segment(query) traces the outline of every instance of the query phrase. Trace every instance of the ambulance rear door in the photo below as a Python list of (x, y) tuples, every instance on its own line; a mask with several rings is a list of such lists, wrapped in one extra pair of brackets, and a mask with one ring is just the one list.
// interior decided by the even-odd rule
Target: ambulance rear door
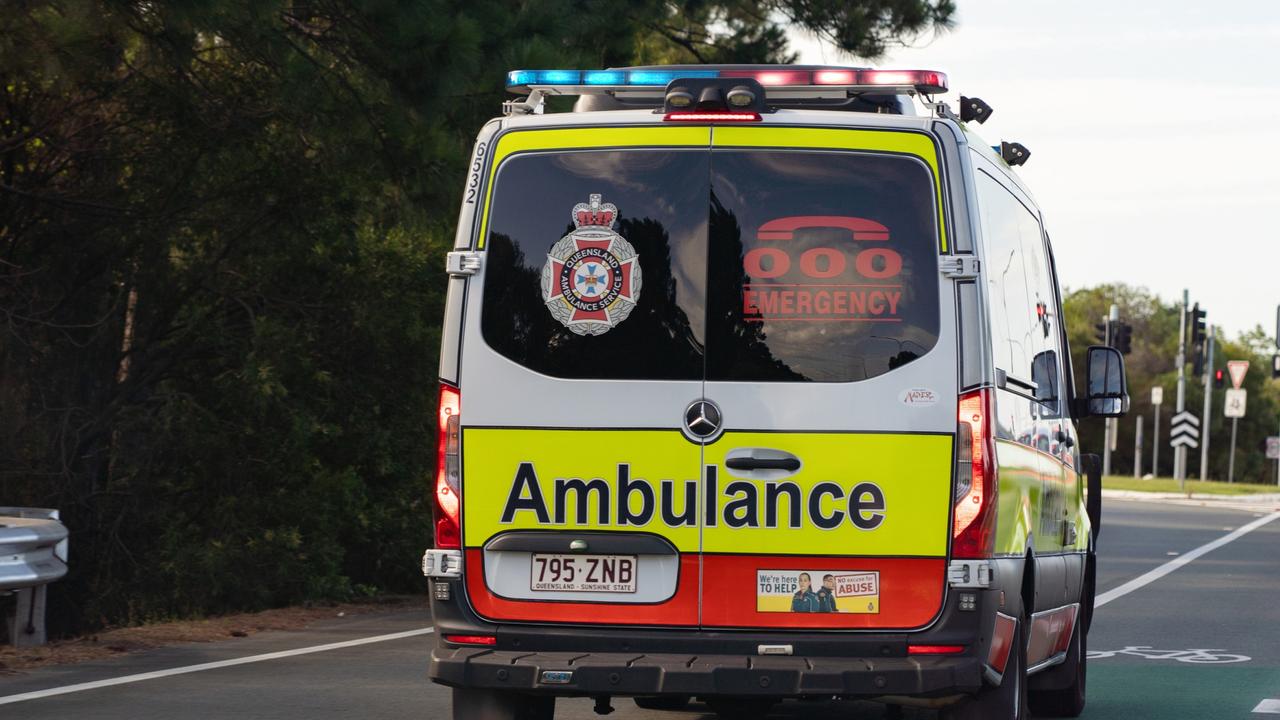
[(698, 621), (700, 469), (701, 447), (681, 430), (686, 410), (701, 397), (703, 367), (709, 127), (643, 127), (585, 127), (514, 130), (499, 136), (494, 144), (477, 236), (482, 269), (469, 280), (461, 365), (462, 526), (467, 598), (479, 616), (498, 622), (696, 626)]
[(908, 629), (929, 625), (942, 609), (951, 526), (953, 447), (957, 421), (958, 368), (953, 291), (939, 271), (939, 256), (945, 248), (938, 152), (930, 135), (907, 131), (761, 127), (714, 127), (711, 165), (705, 398), (720, 415), (722, 433), (708, 438), (703, 455), (707, 505), (702, 536), (703, 568), (701, 625), (718, 628)]

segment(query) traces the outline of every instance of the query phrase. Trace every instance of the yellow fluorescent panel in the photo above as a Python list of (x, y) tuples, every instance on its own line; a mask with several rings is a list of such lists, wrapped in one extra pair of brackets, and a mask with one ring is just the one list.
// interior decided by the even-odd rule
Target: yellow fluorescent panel
[[(683, 552), (751, 553), (813, 555), (944, 556), (950, 531), (949, 512), (952, 449), (950, 436), (886, 434), (729, 433), (702, 451), (676, 431), (602, 431), (474, 428), (463, 430), (463, 501), (465, 544), (475, 548), (502, 531), (535, 529), (636, 531), (662, 535)], [(727, 451), (751, 447), (773, 448), (799, 457), (803, 465), (796, 474), (773, 481), (735, 477), (723, 464)]]

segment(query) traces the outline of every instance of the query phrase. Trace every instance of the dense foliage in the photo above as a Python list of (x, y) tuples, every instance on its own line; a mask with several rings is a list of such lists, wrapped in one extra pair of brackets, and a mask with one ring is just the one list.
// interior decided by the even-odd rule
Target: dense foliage
[[(1063, 300), (1075, 368), (1079, 376), (1087, 347), (1097, 343), (1094, 326), (1106, 318), (1111, 304), (1118, 304), (1121, 318), (1132, 325), (1132, 352), (1126, 359), (1132, 406), (1128, 416), (1119, 421), (1116, 449), (1111, 462), (1114, 474), (1132, 474), (1134, 467), (1136, 423), (1144, 423), (1143, 474), (1152, 473), (1154, 409), (1150, 401), (1152, 386), (1164, 387), (1160, 426), (1159, 470), (1155, 474), (1166, 477), (1173, 476), (1174, 453), (1169, 444), (1169, 427), (1176, 403), (1177, 370), (1176, 359), (1179, 337), (1180, 302), (1165, 302), (1145, 289), (1121, 285), (1105, 285), (1072, 292)], [(1267, 435), (1276, 435), (1280, 421), (1280, 383), (1271, 381), (1271, 363), (1275, 345), (1260, 326), (1233, 339), (1217, 331), (1214, 368), (1224, 368), (1227, 360), (1248, 360), (1251, 366), (1242, 386), (1248, 391), (1247, 413), (1238, 426), (1234, 481), (1276, 484), (1276, 462), (1264, 459), (1263, 443)], [(1204, 384), (1202, 376), (1194, 376), (1189, 350), (1185, 408), (1202, 420), (1201, 430), (1210, 434), (1207, 480), (1228, 480), (1231, 422), (1223, 416), (1224, 391), (1213, 389), (1209, 422), (1203, 423)], [(1103, 421), (1090, 419), (1082, 423), (1083, 446), (1087, 451), (1101, 453), (1103, 442)], [(1200, 449), (1188, 450), (1188, 478), (1198, 478), (1200, 468)]]
[(635, 62), (788, 60), (784, 29), (789, 23), (827, 38), (850, 53), (872, 58), (893, 42), (948, 25), (952, 0), (746, 1), (468, 0), (8, 0), (0, 21), (0, 504), (58, 506), (72, 530), (72, 575), (53, 587), (52, 621), (62, 630), (419, 587), (416, 560), (430, 539), (426, 490), (434, 465), (435, 357), (442, 297), (442, 254), (450, 240), (469, 144), (480, 124), (500, 108), (503, 72), (515, 67), (606, 66)]

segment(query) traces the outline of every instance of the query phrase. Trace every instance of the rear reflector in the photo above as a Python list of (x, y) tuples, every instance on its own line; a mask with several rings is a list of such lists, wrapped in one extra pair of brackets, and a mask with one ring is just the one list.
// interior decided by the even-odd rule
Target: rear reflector
[(997, 613), (992, 635), (991, 647), (988, 653), (987, 664), (998, 674), (1003, 674), (1013, 646), (1017, 622), (1015, 618), (1001, 613)]
[(951, 655), (963, 653), (966, 647), (962, 645), (908, 645), (908, 655)]
[(479, 645), (491, 646), (496, 645), (496, 637), (489, 635), (443, 635), (445, 641), (456, 644)]
[(744, 113), (720, 112), (672, 112), (665, 115), (664, 120), (669, 121), (706, 122), (745, 122), (758, 121), (762, 119), (760, 114), (752, 112)]

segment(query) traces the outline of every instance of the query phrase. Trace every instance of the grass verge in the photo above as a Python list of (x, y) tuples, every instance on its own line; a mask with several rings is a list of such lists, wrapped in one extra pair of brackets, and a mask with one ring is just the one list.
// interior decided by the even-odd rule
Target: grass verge
[[(1273, 485), (1188, 480), (1185, 484), (1185, 491), (1191, 493), (1233, 496), (1280, 493), (1280, 487)], [(1175, 493), (1180, 492), (1179, 484), (1175, 479), (1167, 478), (1138, 479), (1123, 476), (1106, 476), (1103, 480), (1104, 489), (1146, 492)]]
[(259, 632), (299, 630), (318, 622), (373, 613), (421, 610), (427, 607), (425, 597), (393, 596), (368, 601), (327, 606), (292, 607), (194, 620), (160, 622), (139, 626), (108, 629), (80, 637), (52, 641), (45, 646), (16, 648), (9, 646), (0, 646), (0, 676), (37, 667), (98, 660), (122, 654), (182, 643), (209, 642), (245, 637)]

